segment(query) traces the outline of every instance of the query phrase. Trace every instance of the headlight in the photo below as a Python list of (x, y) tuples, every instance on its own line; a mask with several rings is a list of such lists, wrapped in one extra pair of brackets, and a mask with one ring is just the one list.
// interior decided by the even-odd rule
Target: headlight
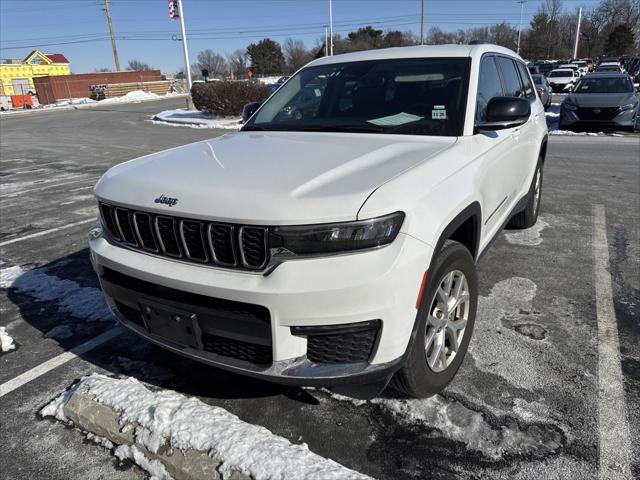
[(568, 110), (574, 111), (577, 110), (578, 107), (567, 99), (563, 102), (562, 106)]
[(271, 253), (275, 256), (329, 254), (378, 247), (391, 243), (397, 236), (405, 216), (403, 212), (398, 212), (384, 216), (360, 221), (313, 225), (276, 227), (272, 228), (270, 241)]
[(622, 105), (617, 108), (621, 111), (632, 110), (636, 108), (637, 106), (638, 105), (632, 103), (630, 104)]

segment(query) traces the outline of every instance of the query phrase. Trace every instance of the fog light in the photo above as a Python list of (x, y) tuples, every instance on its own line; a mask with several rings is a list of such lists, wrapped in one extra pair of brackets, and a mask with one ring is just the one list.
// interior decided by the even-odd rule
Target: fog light
[(96, 225), (95, 227), (91, 229), (88, 233), (88, 239), (89, 241), (97, 239), (102, 237), (103, 231), (101, 226), (100, 225)]

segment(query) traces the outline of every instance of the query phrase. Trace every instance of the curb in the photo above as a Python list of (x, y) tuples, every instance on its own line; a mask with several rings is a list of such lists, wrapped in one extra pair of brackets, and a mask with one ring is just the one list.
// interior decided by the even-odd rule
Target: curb
[[(120, 414), (114, 409), (95, 400), (93, 396), (82, 387), (75, 391), (64, 406), (64, 415), (76, 426), (82, 430), (107, 439), (114, 444), (133, 446), (151, 460), (156, 460), (162, 463), (168, 473), (176, 480), (222, 480), (218, 468), (222, 463), (209, 456), (207, 452), (194, 450), (183, 450), (164, 445), (155, 453), (151, 452), (135, 441), (135, 432), (139, 425), (120, 421)], [(238, 471), (234, 471), (225, 479), (232, 480), (252, 480), (248, 476)]]

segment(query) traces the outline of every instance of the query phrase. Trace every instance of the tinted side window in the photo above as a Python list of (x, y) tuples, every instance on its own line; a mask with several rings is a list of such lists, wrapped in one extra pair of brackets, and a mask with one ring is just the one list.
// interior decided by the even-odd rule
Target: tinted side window
[(503, 94), (501, 82), (495, 62), (494, 57), (490, 56), (484, 56), (481, 61), (479, 77), (476, 112), (476, 121), (481, 122), (486, 120), (486, 109), (489, 102), (493, 97), (502, 96)]
[(497, 57), (497, 62), (500, 68), (505, 85), (505, 96), (509, 96), (520, 97), (524, 96), (522, 86), (514, 62), (510, 58), (504, 57)]
[(527, 67), (523, 63), (516, 61), (516, 64), (520, 73), (521, 80), (524, 87), (524, 94), (527, 99), (534, 100), (536, 97), (536, 93), (531, 81), (529, 73)]

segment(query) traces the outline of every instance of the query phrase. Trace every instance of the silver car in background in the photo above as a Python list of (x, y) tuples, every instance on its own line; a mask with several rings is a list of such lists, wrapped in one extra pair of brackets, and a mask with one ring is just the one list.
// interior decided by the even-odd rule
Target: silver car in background
[(531, 74), (532, 78), (534, 82), (536, 89), (544, 107), (545, 111), (550, 107), (552, 100), (551, 94), (552, 96), (551, 88), (548, 82), (546, 77), (542, 74)]
[(559, 124), (560, 129), (599, 127), (633, 131), (637, 120), (639, 101), (637, 92), (629, 76), (622, 73), (592, 73), (580, 79), (561, 105)]

